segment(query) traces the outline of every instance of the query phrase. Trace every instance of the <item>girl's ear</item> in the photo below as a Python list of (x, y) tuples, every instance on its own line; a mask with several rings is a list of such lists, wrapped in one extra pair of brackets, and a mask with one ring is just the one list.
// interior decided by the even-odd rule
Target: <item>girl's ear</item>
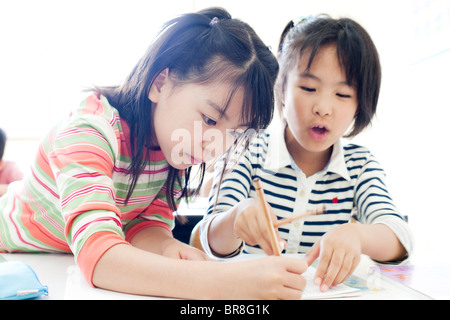
[(157, 103), (159, 100), (163, 87), (168, 84), (169, 78), (169, 71), (167, 68), (160, 73), (159, 73), (152, 85), (150, 89), (149, 95), (148, 97), (153, 103)]

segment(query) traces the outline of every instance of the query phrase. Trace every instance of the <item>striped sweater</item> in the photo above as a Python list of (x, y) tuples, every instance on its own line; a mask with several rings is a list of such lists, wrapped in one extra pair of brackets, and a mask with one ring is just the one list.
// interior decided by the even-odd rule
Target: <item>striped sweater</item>
[[(395, 206), (386, 186), (384, 171), (368, 149), (355, 145), (343, 146), (341, 140), (335, 144), (329, 163), (324, 170), (308, 177), (297, 167), (287, 151), (282, 129), (258, 135), (231, 171), (224, 176), (220, 189), (218, 202), (214, 212), (217, 190), (217, 184), (221, 169), (217, 167), (209, 201), (210, 205), (200, 227), (200, 238), (203, 246), (209, 254), (213, 254), (208, 243), (208, 234), (209, 224), (215, 216), (230, 209), (241, 201), (249, 197), (257, 197), (252, 181), (256, 177), (260, 177), (266, 199), (279, 219), (289, 217), (325, 205), (327, 210), (324, 214), (293, 222), (279, 227), (279, 234), (287, 243), (284, 253), (306, 253), (319, 238), (336, 226), (350, 222), (353, 216), (358, 222), (368, 224), (383, 223), (393, 230), (410, 255), (413, 245), (412, 235), (404, 216), (400, 214)], [(261, 248), (244, 244), (243, 249), (244, 253), (262, 253)]]
[[(85, 277), (90, 283), (95, 265), (102, 255), (111, 247), (118, 244), (127, 244), (138, 231), (150, 226), (161, 226), (170, 231), (174, 225), (173, 213), (167, 204), (164, 186), (168, 175), (169, 165), (160, 150), (152, 151), (148, 162), (127, 204), (125, 199), (130, 187), (130, 176), (127, 171), (131, 161), (128, 125), (120, 117), (118, 111), (109, 104), (104, 96), (90, 95), (80, 106), (72, 112), (68, 119), (58, 124), (41, 142), (31, 169), (22, 181), (13, 183), (6, 194), (0, 198), (0, 252), (72, 252)], [(176, 185), (176, 190), (180, 191), (180, 186)]]

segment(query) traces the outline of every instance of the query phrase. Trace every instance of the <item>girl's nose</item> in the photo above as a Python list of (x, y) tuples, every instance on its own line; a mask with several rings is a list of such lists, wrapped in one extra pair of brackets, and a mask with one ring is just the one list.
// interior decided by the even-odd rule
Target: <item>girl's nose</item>
[(315, 103), (313, 107), (313, 113), (318, 116), (323, 117), (328, 116), (332, 114), (332, 107), (331, 103), (333, 102), (326, 100), (328, 99), (318, 99)]
[(203, 138), (201, 142), (201, 146), (203, 153), (203, 158), (206, 162), (211, 160), (222, 155), (226, 151), (225, 138), (223, 134), (220, 130), (216, 129), (208, 129), (203, 133)]

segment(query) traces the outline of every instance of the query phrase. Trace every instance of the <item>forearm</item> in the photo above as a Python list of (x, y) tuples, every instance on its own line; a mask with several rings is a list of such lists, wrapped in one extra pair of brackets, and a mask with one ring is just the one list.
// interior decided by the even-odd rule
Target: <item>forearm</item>
[(386, 225), (378, 223), (370, 225), (362, 224), (350, 224), (357, 228), (361, 239), (362, 249), (362, 253), (367, 255), (373, 259), (379, 261), (393, 261), (403, 259), (406, 255), (406, 251), (404, 247), (398, 239), (394, 232)]
[(233, 299), (237, 300), (246, 299), (299, 299), (306, 283), (301, 274), (306, 271), (307, 265), (303, 260), (290, 257), (269, 257), (238, 262), (222, 262), (200, 261), (173, 259), (147, 252), (129, 245), (120, 244), (110, 248), (99, 260), (94, 271), (93, 282), (95, 286), (109, 290), (133, 294), (190, 299)]
[(130, 241), (131, 245), (137, 248), (150, 252), (161, 255), (163, 252), (166, 245), (167, 244), (174, 240), (172, 235), (166, 228), (160, 227), (154, 226), (156, 227), (149, 227), (138, 232)]
[(92, 281), (95, 286), (104, 289), (133, 294), (170, 297), (199, 299), (214, 298), (215, 290), (219, 284), (214, 283), (219, 277), (208, 276), (215, 270), (211, 262), (174, 259), (155, 254), (129, 245), (116, 245), (109, 249), (100, 259), (95, 268)]
[(233, 208), (226, 212), (221, 213), (214, 217), (209, 226), (209, 229), (205, 232), (208, 232), (208, 236), (209, 242), (210, 247), (216, 254), (225, 256), (235, 251), (241, 244), (242, 240), (238, 238), (235, 234), (234, 230), (234, 226), (237, 208), (233, 206)]

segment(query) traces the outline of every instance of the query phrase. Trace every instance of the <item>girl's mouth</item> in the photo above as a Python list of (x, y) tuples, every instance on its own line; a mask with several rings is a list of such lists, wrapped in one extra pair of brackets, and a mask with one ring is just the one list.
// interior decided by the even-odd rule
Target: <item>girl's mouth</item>
[(328, 133), (330, 131), (324, 126), (321, 125), (317, 125), (310, 128), (310, 134), (313, 139), (317, 141), (320, 141), (324, 139)]

